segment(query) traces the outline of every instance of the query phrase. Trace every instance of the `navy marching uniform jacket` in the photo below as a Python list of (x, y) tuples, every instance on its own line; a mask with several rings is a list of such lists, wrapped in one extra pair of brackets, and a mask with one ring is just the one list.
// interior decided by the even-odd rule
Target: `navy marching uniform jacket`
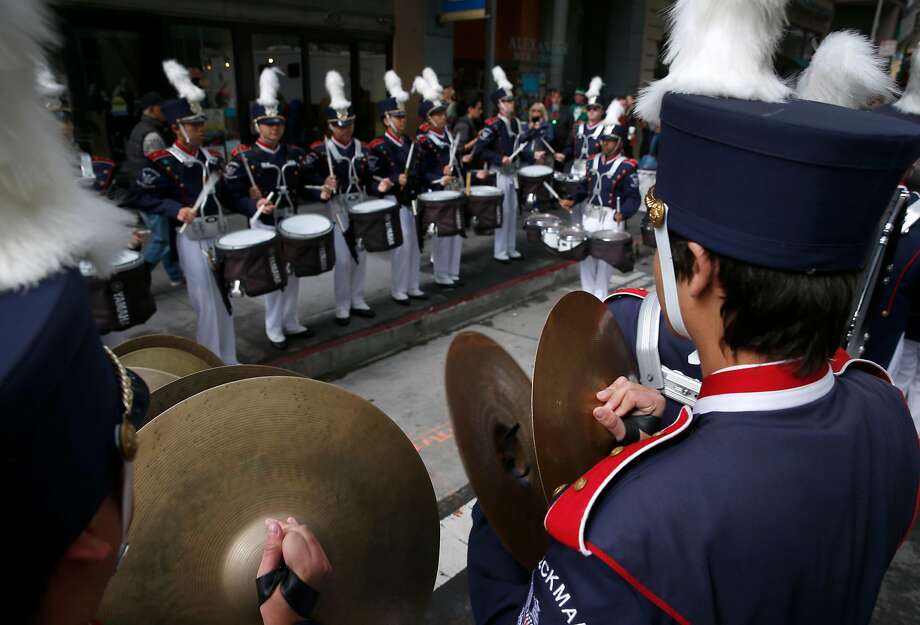
[(275, 214), (289, 216), (297, 213), (297, 208), (303, 188), (308, 176), (307, 167), (313, 164), (315, 157), (308, 160), (307, 152), (301, 148), (288, 144), (281, 143), (273, 148), (258, 140), (251, 146), (241, 146), (233, 152), (232, 158), (225, 168), (224, 178), (231, 206), (236, 210), (250, 217), (256, 213), (258, 202), (249, 196), (251, 181), (245, 169), (247, 162), (252, 176), (264, 198), (275, 191), (274, 203), (276, 208), (271, 215), (260, 215), (259, 221), (267, 226), (276, 224)]
[[(911, 313), (920, 309), (920, 223), (913, 222), (908, 232), (899, 235), (890, 269), (883, 278), (883, 288), (871, 303), (869, 322), (866, 326), (869, 336), (864, 357), (885, 367), (889, 366), (901, 336), (906, 332), (910, 323)], [(920, 193), (911, 192), (909, 202), (909, 208), (906, 222), (910, 222), (912, 210), (920, 210)]]
[(115, 167), (115, 163), (111, 160), (103, 157), (93, 156), (92, 162), (93, 173), (95, 177), (95, 183), (92, 188), (98, 192), (104, 194), (108, 192), (112, 186)]
[(592, 127), (586, 122), (582, 123), (577, 126), (576, 131), (571, 144), (567, 146), (564, 153), (567, 159), (583, 159), (590, 160), (600, 153), (600, 136), (603, 130), (603, 119), (598, 124)]
[[(340, 158), (332, 158), (332, 173), (337, 179), (337, 193), (345, 193), (349, 186), (350, 162), (354, 165), (355, 182), (365, 194), (373, 187), (373, 181), (368, 164), (368, 150), (358, 139), (353, 139), (349, 146), (342, 146), (331, 139), (327, 139)], [(320, 140), (311, 144), (306, 163), (308, 172), (311, 172), (312, 178), (309, 183), (313, 185), (322, 185), (326, 177), (330, 176), (326, 141)], [(309, 190), (310, 199), (319, 201), (321, 192), (317, 190)]]
[[(368, 166), (371, 173), (375, 178), (386, 178), (391, 181), (393, 185), (387, 194), (393, 194), (402, 206), (410, 206), (412, 201), (417, 198), (417, 174), (422, 156), (421, 146), (417, 145), (412, 149), (413, 142), (405, 133), (398, 138), (388, 129), (384, 136), (377, 138), (368, 144)], [(406, 187), (400, 187), (399, 176), (404, 173), (409, 174)], [(377, 184), (373, 184), (370, 189), (378, 196)], [(407, 162), (411, 151), (411, 160), (407, 167)]]
[[(420, 153), (419, 175), (423, 186), (429, 190), (440, 190), (444, 188), (439, 181), (444, 176), (443, 169), (450, 163), (451, 149), (451, 140), (448, 136), (446, 131), (438, 132), (428, 124), (422, 124), (417, 135), (418, 149)], [(462, 185), (463, 168), (460, 159), (462, 155), (461, 146), (457, 146), (455, 157), (457, 167), (453, 168), (451, 175), (457, 178), (457, 182)]]
[(590, 623), (679, 624), (804, 623), (866, 624), (870, 620), (881, 581), (893, 555), (910, 530), (917, 511), (920, 449), (902, 442), (917, 439), (904, 402), (883, 371), (868, 361), (848, 360), (843, 352), (823, 370), (804, 378), (796, 377), (794, 362), (728, 368), (706, 377), (695, 409), (683, 408), (676, 422), (649, 439), (615, 450), (562, 493), (550, 508), (545, 523), (551, 538), (547, 554), (536, 568), (517, 623), (552, 625)]
[(493, 116), (485, 121), (485, 125), (479, 135), (473, 150), (475, 156), (492, 165), (500, 168), (503, 156), (510, 156), (518, 146), (525, 128), (517, 117), (510, 120), (500, 116)]
[(608, 161), (601, 155), (596, 156), (589, 166), (585, 179), (580, 183), (573, 199), (577, 204), (588, 198), (592, 204), (616, 209), (618, 198), (620, 211), (627, 220), (637, 213), (641, 201), (636, 162), (621, 154)]

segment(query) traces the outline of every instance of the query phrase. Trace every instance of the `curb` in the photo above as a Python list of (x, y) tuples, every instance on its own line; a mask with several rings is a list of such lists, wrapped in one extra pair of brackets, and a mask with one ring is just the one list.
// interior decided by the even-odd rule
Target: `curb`
[(545, 267), (478, 291), (473, 292), (459, 299), (423, 308), (407, 315), (270, 360), (261, 364), (284, 367), (311, 378), (334, 378), (350, 369), (434, 338), (452, 329), (468, 324), (478, 317), (494, 313), (541, 291), (578, 278), (576, 262), (566, 261)]

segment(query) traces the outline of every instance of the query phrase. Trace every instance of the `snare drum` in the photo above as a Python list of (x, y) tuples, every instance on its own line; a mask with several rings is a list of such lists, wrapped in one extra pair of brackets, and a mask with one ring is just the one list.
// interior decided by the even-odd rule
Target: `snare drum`
[(462, 233), (464, 229), (464, 205), (466, 201), (466, 196), (458, 191), (443, 190), (429, 192), (420, 194), (418, 198), (419, 207), (422, 212), (422, 230), (427, 232), (428, 226), (434, 224), (436, 236), (441, 237), (454, 236)]
[(537, 201), (545, 201), (553, 199), (551, 194), (546, 187), (546, 183), (552, 183), (553, 179), (553, 168), (543, 165), (530, 165), (521, 168), (517, 174), (518, 178), (520, 199), (523, 203), (532, 194)]
[(634, 260), (632, 236), (626, 232), (614, 230), (600, 230), (590, 235), (590, 256), (606, 262), (621, 271), (628, 272), (634, 268)]
[(581, 226), (570, 226), (559, 229), (558, 239), (556, 250), (560, 256), (567, 259), (580, 261), (585, 259), (589, 254), (589, 236)]
[(217, 274), (225, 289), (229, 290), (231, 296), (258, 296), (281, 289), (287, 284), (287, 273), (284, 269), (283, 254), (280, 237), (272, 230), (248, 229), (235, 231), (220, 237), (216, 244)]
[(282, 238), (284, 258), (289, 263), (294, 276), (301, 277), (318, 275), (333, 269), (336, 261), (332, 221), (323, 215), (315, 214), (304, 214), (290, 217), (280, 222), (279, 231)]
[(470, 193), (467, 198), (467, 206), (466, 215), (477, 232), (488, 230), (493, 230), (502, 226), (502, 209), (504, 194), (497, 186), (476, 186), (470, 188)]
[(537, 242), (543, 239), (542, 234), (545, 228), (552, 226), (559, 227), (563, 221), (559, 217), (546, 213), (534, 213), (525, 218), (524, 223), (524, 228), (526, 235), (528, 241)]
[(385, 252), (401, 246), (403, 242), (399, 213), (400, 207), (398, 203), (392, 199), (383, 198), (361, 202), (349, 208), (349, 217), (354, 233), (358, 248), (371, 252)]
[(151, 282), (150, 269), (139, 252), (125, 249), (112, 264), (112, 275), (107, 279), (98, 279), (95, 267), (89, 262), (80, 262), (81, 272), (87, 280), (92, 311), (100, 333), (126, 330), (147, 321), (156, 312), (156, 305), (150, 289)]
[(584, 176), (577, 176), (560, 172), (555, 172), (553, 178), (553, 187), (560, 196), (565, 199), (570, 199), (574, 197), (578, 191), (579, 187), (584, 180)]

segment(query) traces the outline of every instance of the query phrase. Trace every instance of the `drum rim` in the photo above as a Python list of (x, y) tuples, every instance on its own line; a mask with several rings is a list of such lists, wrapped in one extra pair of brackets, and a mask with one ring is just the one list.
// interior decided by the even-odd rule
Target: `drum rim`
[[(518, 175), (524, 175), (524, 177), (534, 178), (538, 178), (543, 177), (547, 175), (552, 175), (554, 172), (553, 168), (546, 165), (541, 165), (536, 164), (532, 165), (528, 165), (523, 167), (518, 170)], [(540, 174), (529, 174), (525, 172), (529, 169), (539, 169), (544, 172)]]
[[(444, 189), (446, 190), (439, 190), (429, 191), (418, 195), (418, 199), (427, 202), (435, 202), (454, 201), (463, 197), (463, 193), (459, 191)], [(447, 194), (449, 197), (431, 198), (426, 198), (426, 197), (434, 194)]]
[[(372, 214), (383, 211), (390, 210), (399, 206), (398, 202), (392, 199), (382, 198), (377, 198), (375, 199), (363, 201), (348, 207), (349, 214), (361, 215)], [(380, 207), (372, 210), (366, 210), (358, 211), (357, 208), (366, 204), (382, 204)]]
[[(631, 240), (632, 236), (628, 234), (630, 233), (609, 229), (602, 230), (599, 230), (591, 233), (590, 238), (594, 240), (606, 242), (615, 242)], [(610, 238), (606, 238), (612, 236), (610, 235), (617, 235)]]
[[(498, 187), (493, 185), (475, 185), (470, 188), (469, 197), (478, 197), (491, 198), (501, 196), (505, 193)], [(484, 191), (488, 191), (487, 193), (477, 192), (477, 190)]]
[[(223, 251), (234, 251), (247, 249), (268, 242), (277, 237), (277, 233), (272, 230), (252, 229), (242, 229), (227, 233), (219, 237), (215, 243), (215, 247)], [(250, 233), (262, 237), (266, 237), (260, 240), (249, 243), (245, 245), (234, 245), (222, 244), (221, 242), (228, 237), (241, 234), (242, 233)]]
[[(321, 237), (326, 235), (332, 231), (334, 227), (333, 221), (324, 215), (316, 214), (304, 214), (300, 215), (294, 215), (282, 220), (279, 225), (279, 230), (283, 238), (287, 239), (304, 240), (308, 240)], [(298, 233), (285, 229), (284, 225), (288, 220), (298, 218), (298, 217), (317, 218), (324, 220), (326, 224), (325, 228), (321, 231), (313, 233)]]
[(136, 268), (144, 263), (144, 257), (141, 252), (134, 250), (126, 249), (121, 252), (121, 254), (128, 254), (133, 255), (133, 259), (125, 263), (119, 264), (112, 264), (113, 273), (118, 273)]

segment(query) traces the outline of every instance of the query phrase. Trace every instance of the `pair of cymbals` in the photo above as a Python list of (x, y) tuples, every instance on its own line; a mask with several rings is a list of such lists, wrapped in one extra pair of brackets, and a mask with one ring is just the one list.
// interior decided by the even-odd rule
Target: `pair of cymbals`
[(260, 377), (230, 382), (198, 393), (170, 407), (140, 431), (140, 448), (135, 464), (135, 517), (130, 533), (131, 550), (104, 596), (101, 620), (107, 624), (244, 625), (260, 622), (254, 582), (265, 536), (264, 519), (294, 517), (311, 527), (327, 554), (334, 570), (322, 591), (313, 616), (317, 621), (347, 625), (372, 622), (411, 624), (420, 622), (433, 588), (438, 556), (438, 519), (436, 501), (428, 473), (413, 445), (391, 419), (370, 403), (333, 385), (298, 377)]
[(113, 349), (114, 353), (125, 366), (135, 371), (147, 384), (152, 392), (177, 379), (207, 369), (224, 365), (220, 358), (204, 347), (194, 341), (183, 337), (168, 335), (146, 335), (127, 340)]
[(563, 297), (552, 310), (541, 334), (534, 367), (533, 385), (511, 356), (492, 340), (473, 331), (459, 334), (449, 348), (446, 369), (447, 397), (459, 452), (473, 489), (483, 511), (504, 546), (523, 567), (532, 568), (544, 554), (548, 541), (542, 521), (558, 487), (570, 484), (610, 452), (615, 438), (593, 418), (593, 409), (599, 405), (595, 394), (621, 376), (635, 378), (635, 360), (617, 323), (605, 304), (585, 292), (573, 292)]

